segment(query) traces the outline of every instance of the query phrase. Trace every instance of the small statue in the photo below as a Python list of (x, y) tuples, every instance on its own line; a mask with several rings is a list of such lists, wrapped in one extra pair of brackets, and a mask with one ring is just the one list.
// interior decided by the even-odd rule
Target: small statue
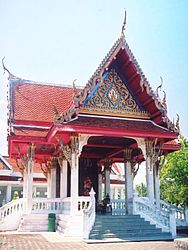
[(90, 192), (92, 186), (92, 182), (89, 177), (85, 177), (87, 178), (84, 180), (84, 196), (89, 196), (89, 192)]

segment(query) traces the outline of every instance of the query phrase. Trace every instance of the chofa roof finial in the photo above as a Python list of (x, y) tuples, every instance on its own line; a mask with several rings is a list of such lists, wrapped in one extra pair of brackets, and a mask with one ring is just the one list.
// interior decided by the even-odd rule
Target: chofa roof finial
[(180, 132), (180, 128), (179, 119), (179, 115), (177, 114), (176, 127), (177, 131)]
[(10, 71), (5, 67), (4, 62), (5, 57), (2, 58), (2, 63), (4, 71), (4, 74), (6, 70), (10, 76), (11, 75)]
[(15, 78), (16, 78), (5, 66), (4, 61), (5, 57), (2, 58), (2, 63), (4, 71), (4, 74), (6, 70), (7, 71), (9, 75), (8, 78), (8, 79)]
[(126, 26), (125, 28), (126, 24), (126, 14), (127, 16), (126, 11), (125, 9), (124, 21), (122, 27), (121, 35), (122, 33), (123, 35), (125, 30)]
[(159, 90), (160, 88), (160, 92), (163, 84), (163, 79), (160, 75), (160, 81), (161, 79), (160, 85), (157, 87), (156, 92), (157, 97), (159, 97)]
[(73, 82), (73, 99), (76, 95), (77, 93), (77, 91), (75, 83), (77, 79), (76, 78)]

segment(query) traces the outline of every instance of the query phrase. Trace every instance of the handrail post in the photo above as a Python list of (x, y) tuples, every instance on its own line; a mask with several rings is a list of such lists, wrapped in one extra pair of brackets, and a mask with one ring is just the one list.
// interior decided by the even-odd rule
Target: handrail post
[(84, 239), (88, 239), (90, 231), (94, 223), (95, 219), (95, 193), (93, 188), (92, 188), (89, 194), (90, 194), (90, 202), (89, 206), (85, 209), (83, 211), (83, 237)]
[(175, 237), (176, 235), (176, 224), (175, 211), (176, 210), (172, 209), (170, 211), (169, 217), (169, 221), (170, 231), (172, 235), (172, 237)]
[(136, 212), (136, 198), (138, 197), (137, 193), (134, 193), (133, 196), (133, 213), (135, 216)]
[(84, 212), (83, 221), (84, 219), (83, 224), (83, 239), (88, 239), (88, 213), (89, 212), (85, 211)]
[(188, 225), (188, 207), (185, 207), (185, 217), (186, 225)]

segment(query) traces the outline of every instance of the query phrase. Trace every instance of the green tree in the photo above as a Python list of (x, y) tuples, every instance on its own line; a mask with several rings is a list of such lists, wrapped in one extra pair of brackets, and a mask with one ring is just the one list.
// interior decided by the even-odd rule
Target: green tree
[(181, 148), (179, 151), (171, 153), (167, 156), (166, 162), (162, 169), (161, 168), (160, 177), (160, 181), (161, 199), (162, 199), (168, 202), (177, 206), (178, 205), (183, 205), (188, 206), (188, 140), (184, 138), (182, 138), (181, 140), (180, 138)]
[(136, 194), (137, 192), (138, 196), (142, 197), (146, 197), (147, 195), (147, 188), (145, 184), (141, 183), (142, 184), (137, 184), (135, 188), (136, 190)]

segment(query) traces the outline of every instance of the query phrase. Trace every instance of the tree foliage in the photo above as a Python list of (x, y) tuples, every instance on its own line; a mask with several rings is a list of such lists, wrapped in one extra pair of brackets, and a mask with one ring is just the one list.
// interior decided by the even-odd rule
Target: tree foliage
[(170, 153), (167, 157), (166, 162), (162, 169), (161, 170), (160, 175), (160, 179), (161, 199), (162, 199), (168, 202), (177, 206), (178, 205), (184, 205), (188, 206), (188, 140), (184, 138), (183, 137), (180, 141), (181, 145), (181, 150), (176, 152)]
[(145, 184), (141, 183), (142, 184), (137, 184), (135, 188), (136, 192), (138, 195), (138, 196), (142, 197), (146, 197), (147, 195), (147, 188)]

